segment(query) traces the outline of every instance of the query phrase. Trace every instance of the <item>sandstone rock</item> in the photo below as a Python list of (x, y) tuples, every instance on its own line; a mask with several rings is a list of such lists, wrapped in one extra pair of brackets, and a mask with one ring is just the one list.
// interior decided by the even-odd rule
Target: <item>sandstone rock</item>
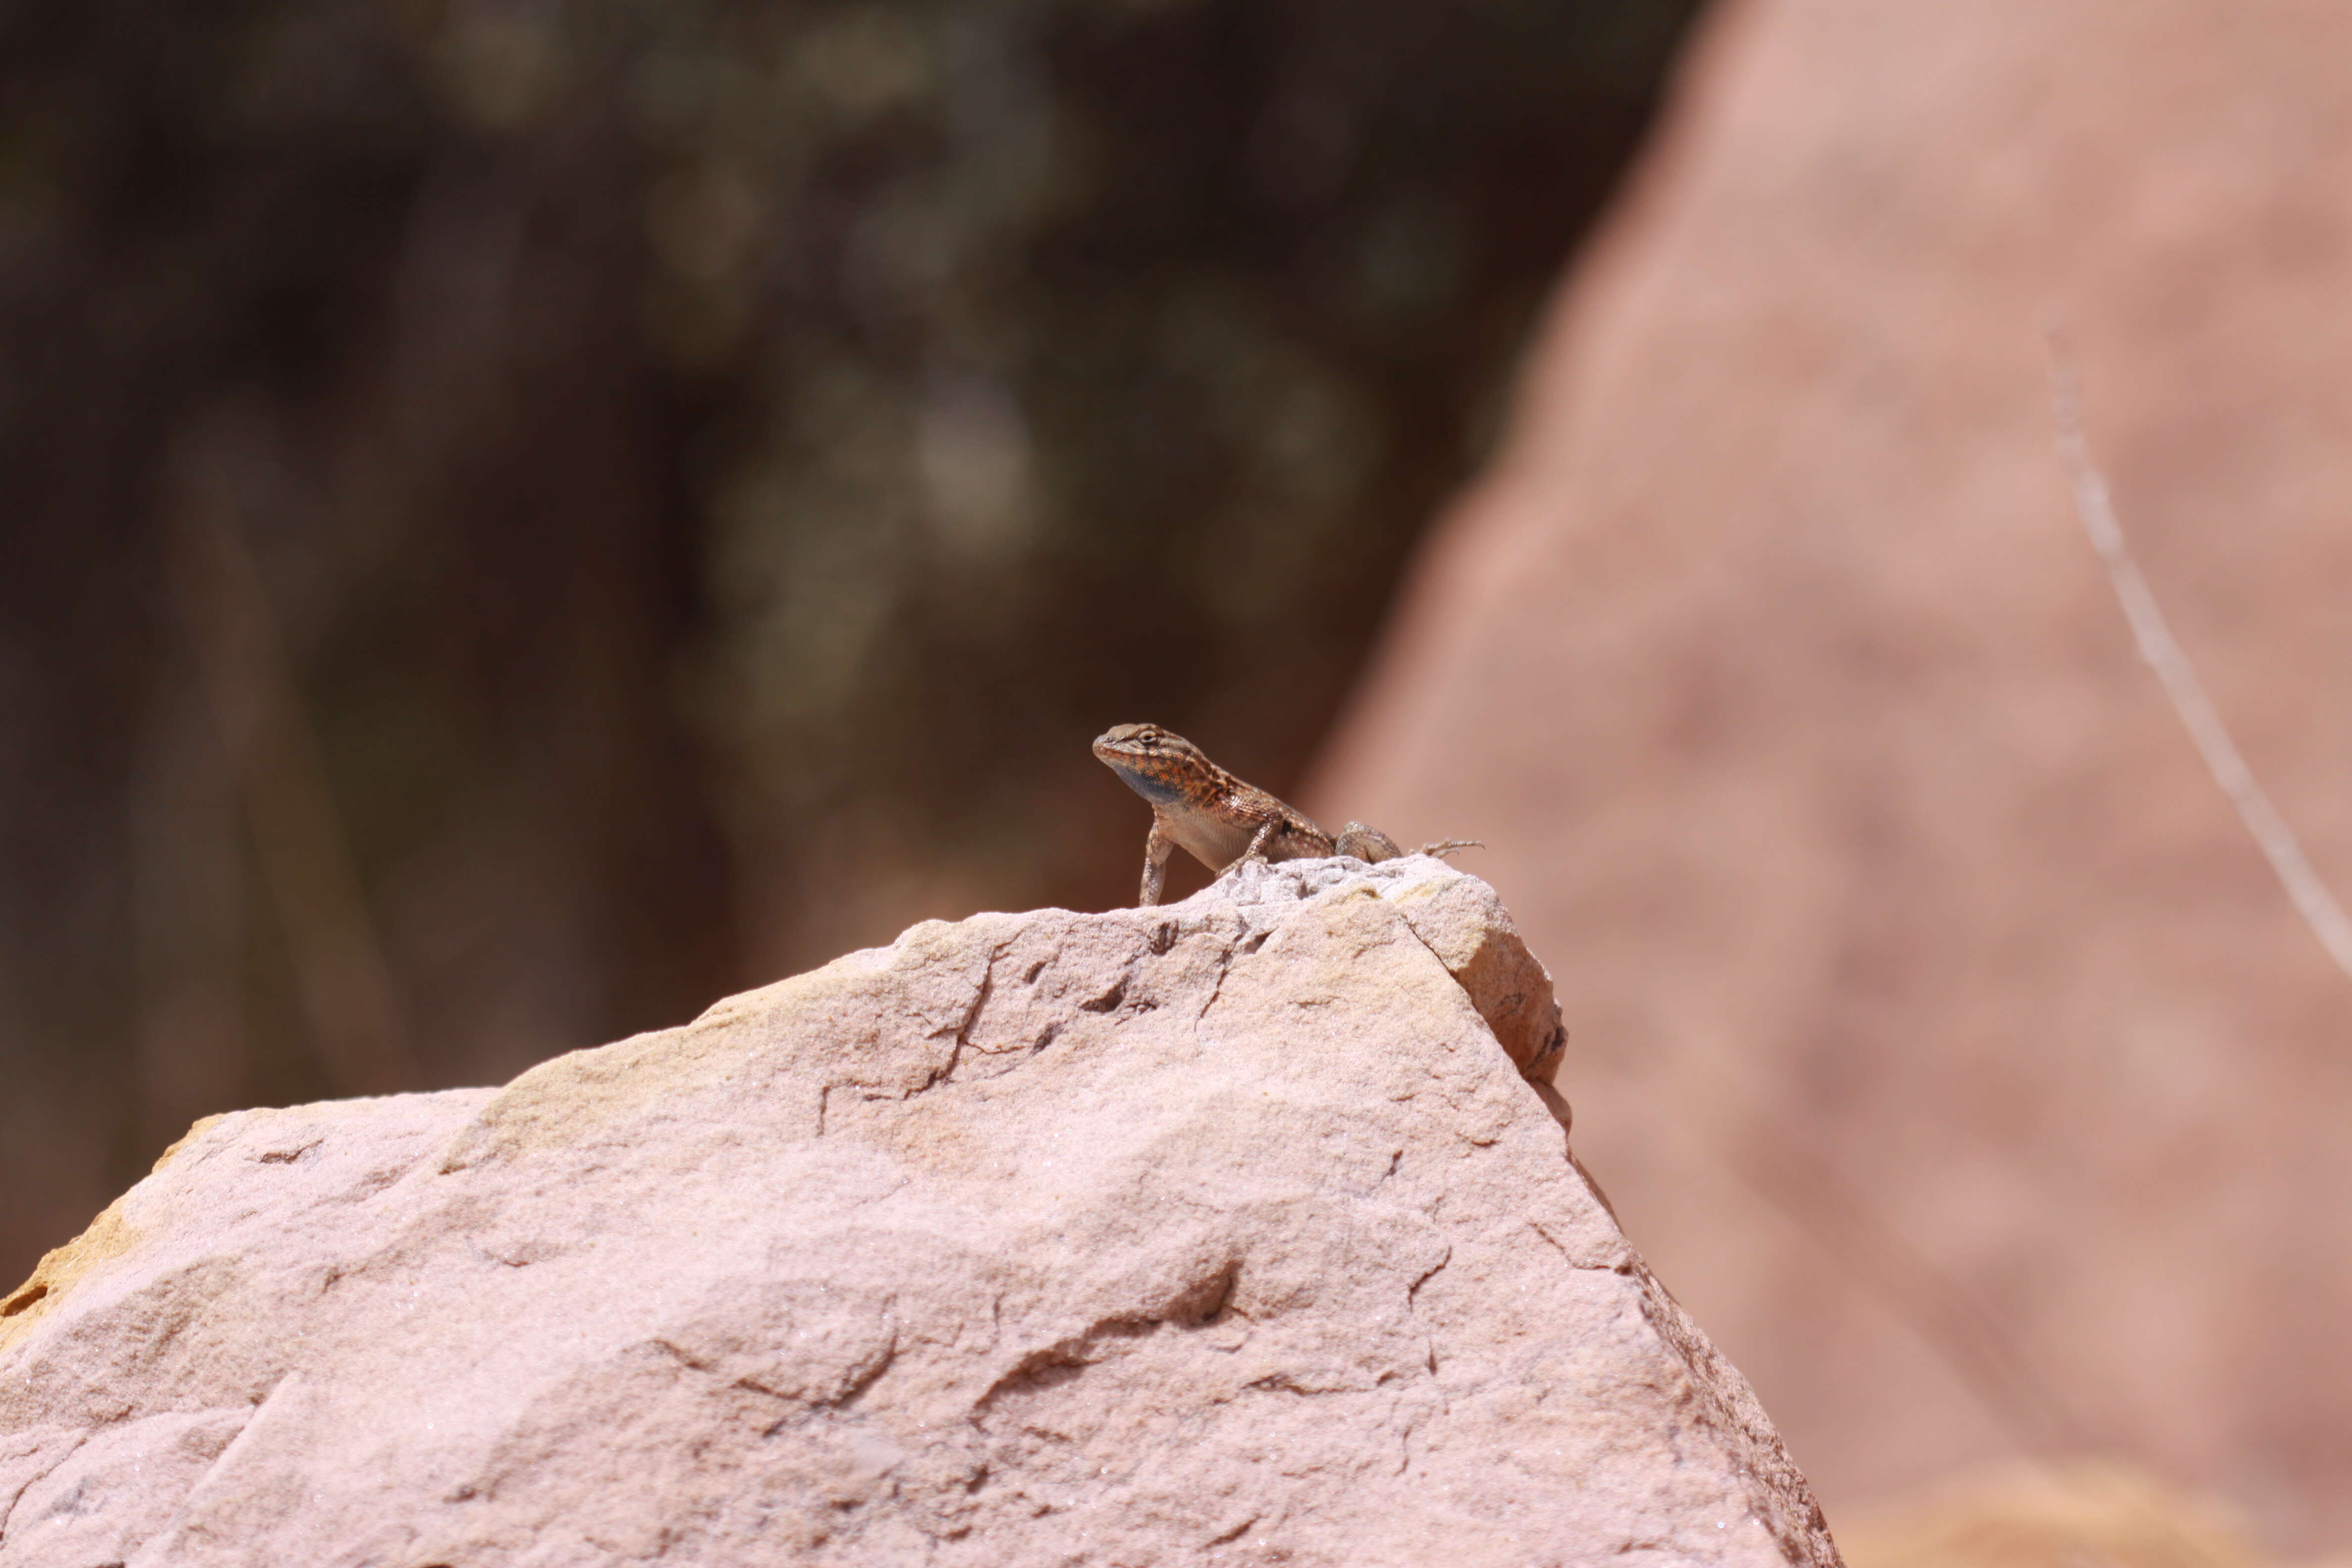
[(1469, 833), (1533, 945), (1572, 964), (1580, 1153), (1602, 1172), (1629, 1228), (1760, 1391), (1835, 1513), (2004, 1454), (2105, 1451), (2231, 1499), (2283, 1549), (2352, 1543), (2352, 1218), (2344, 979), (2302, 924), (2136, 654), (2054, 458), (2041, 318), (2063, 310), (2084, 385), (2087, 430), (2156, 591), (2249, 758), (2340, 899), (2352, 900), (2352, 313), (2343, 307), (2352, 259), (2352, 6), (2198, 0), (1735, 0), (1716, 8), (1654, 153), (1563, 300), (1500, 462), (1435, 540), (1376, 675), (1304, 803), (1412, 833)]
[(1557, 1059), (1551, 987), (1485, 885), (1425, 858), (1367, 868), (1339, 860), (1245, 868), (1181, 905), (1093, 915), (1048, 910), (915, 926), (896, 943), (719, 1004), (689, 1026), (552, 1059), (502, 1088), (241, 1112), (203, 1124), (0, 1310), (0, 1564), (545, 1564), (619, 1562), (885, 1563), (1835, 1563), (1818, 1510), (1746, 1385), (1651, 1277), (1565, 1153), (1562, 1128), (1515, 1068)]

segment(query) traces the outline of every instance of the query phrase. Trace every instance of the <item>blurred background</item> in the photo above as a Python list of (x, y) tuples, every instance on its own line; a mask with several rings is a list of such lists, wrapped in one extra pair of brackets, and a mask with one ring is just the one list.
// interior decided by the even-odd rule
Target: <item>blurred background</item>
[(1489, 444), (1537, 307), (1633, 148), (1690, 8), (1681, 0), (1489, 3), (1443, 17), (1415, 4), (1012, 0), (910, 3), (99, 0), (0, 12), (0, 846), (1, 1273), (19, 1277), (204, 1114), (248, 1104), (502, 1079), (546, 1055), (688, 1019), (715, 997), (972, 909), (1131, 902), (1146, 819), (1086, 747), (1108, 723), (1148, 717), (1195, 733), (1269, 788), (1296, 783), (1366, 652), (1415, 537)]
[(2188, 648), (2324, 877), (2352, 890), (2352, 22), (2325, 0), (1488, 0), (1456, 6), (1227, 0), (88, 0), (0, 9), (0, 1272), (20, 1279), (206, 1113), (248, 1105), (499, 1080), (551, 1054), (688, 1019), (715, 997), (975, 909), (1131, 901), (1146, 818), (1085, 747), (1109, 722), (1156, 719), (1321, 816), (1366, 816), (1406, 840), (1465, 834), (1562, 986), (1578, 1142), (1641, 1246), (1764, 1396), (1857, 1563), (2244, 1563), (2352, 1548), (2352, 986), (2303, 928), (2133, 650), (2054, 459), (2040, 322), (2061, 311), (2082, 365), (2090, 438)]

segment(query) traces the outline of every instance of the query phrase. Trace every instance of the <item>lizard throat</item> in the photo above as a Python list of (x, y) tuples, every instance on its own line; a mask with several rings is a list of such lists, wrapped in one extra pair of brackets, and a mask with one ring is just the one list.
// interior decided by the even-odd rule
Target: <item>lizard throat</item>
[(1135, 793), (1155, 805), (1171, 803), (1184, 799), (1188, 794), (1181, 785), (1121, 763), (1113, 763), (1114, 771)]

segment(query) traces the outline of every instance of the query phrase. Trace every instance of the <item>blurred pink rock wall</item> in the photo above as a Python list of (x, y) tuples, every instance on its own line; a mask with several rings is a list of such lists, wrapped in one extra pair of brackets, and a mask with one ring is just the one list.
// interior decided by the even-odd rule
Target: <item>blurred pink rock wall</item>
[(1717, 12), (1643, 173), (1559, 302), (1501, 459), (1437, 534), (1381, 658), (1309, 791), (1310, 810), (1376, 820), (1402, 837), (1475, 834), (1496, 847), (1464, 863), (1496, 883), (1561, 986), (1579, 1144), (1634, 1240), (1757, 1386), (1831, 1512), (2004, 1455), (2112, 1454), (2234, 1502), (2277, 1547), (2309, 1551), (2352, 1541), (2352, 985), (2304, 926), (2136, 653), (2056, 461), (2042, 321), (2062, 313), (2084, 379), (2086, 433), (2158, 596), (2248, 759), (2340, 898), (2352, 892), (2352, 9), (2326, 2), (1741, 0)]

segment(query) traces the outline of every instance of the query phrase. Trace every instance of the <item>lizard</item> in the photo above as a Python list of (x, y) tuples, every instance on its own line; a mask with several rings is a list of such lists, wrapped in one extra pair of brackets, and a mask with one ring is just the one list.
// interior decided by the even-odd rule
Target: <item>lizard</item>
[[(1335, 837), (1292, 806), (1219, 767), (1194, 743), (1154, 723), (1118, 724), (1093, 742), (1093, 753), (1150, 805), (1154, 817), (1148, 836), (1139, 908), (1158, 904), (1171, 849), (1181, 847), (1216, 873), (1248, 860), (1271, 861), (1346, 856), (1374, 863), (1399, 858), (1407, 852), (1387, 836), (1363, 823), (1352, 821)], [(1423, 846), (1417, 853), (1441, 857), (1482, 845), (1478, 840), (1447, 839)]]

